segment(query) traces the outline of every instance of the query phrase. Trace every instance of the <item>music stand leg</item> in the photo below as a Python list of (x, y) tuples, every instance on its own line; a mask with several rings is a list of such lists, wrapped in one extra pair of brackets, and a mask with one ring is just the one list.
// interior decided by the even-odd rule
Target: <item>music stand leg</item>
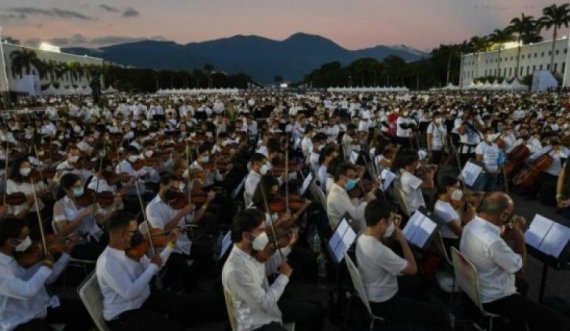
[(549, 266), (545, 263), (543, 263), (543, 267), (542, 270), (540, 287), (539, 294), (539, 303), (543, 303), (545, 289), (547, 277), (548, 267)]

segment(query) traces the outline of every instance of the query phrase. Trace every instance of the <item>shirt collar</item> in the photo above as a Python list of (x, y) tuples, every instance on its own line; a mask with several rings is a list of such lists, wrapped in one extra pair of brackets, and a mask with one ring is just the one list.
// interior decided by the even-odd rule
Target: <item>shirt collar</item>
[(0, 264), (5, 265), (7, 265), (11, 263), (14, 259), (14, 258), (10, 256), (0, 252)]
[(236, 244), (234, 244), (235, 248), (235, 249), (232, 250), (232, 252), (242, 259), (250, 260), (254, 259), (251, 255), (244, 251)]
[(475, 219), (476, 220), (483, 223), (483, 225), (487, 227), (490, 230), (498, 235), (500, 235), (501, 231), (501, 228), (498, 226), (483, 218), (479, 216), (476, 216)]

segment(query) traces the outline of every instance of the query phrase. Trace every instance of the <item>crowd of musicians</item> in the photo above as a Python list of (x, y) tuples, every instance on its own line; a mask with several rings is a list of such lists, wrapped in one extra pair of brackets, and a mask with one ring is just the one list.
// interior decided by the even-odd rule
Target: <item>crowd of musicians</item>
[[(417, 254), (401, 231), (408, 218), (420, 209), (431, 209), (442, 222), (439, 232), (447, 249), (455, 246), (476, 266), (484, 309), (508, 318), (516, 331), (525, 324), (532, 330), (570, 330), (569, 320), (561, 314), (525, 297), (529, 285), (522, 278), (527, 259), (524, 234), (528, 222), (517, 214), (510, 192), (515, 191), (570, 216), (570, 102), (556, 94), (472, 94), (390, 95), (278, 94), (262, 93), (230, 96), (126, 96), (107, 99), (100, 106), (81, 99), (53, 99), (35, 111), (14, 111), (1, 114), (0, 153), (3, 196), (0, 207), (0, 330), (52, 330), (53, 323), (65, 323), (65, 330), (89, 330), (94, 322), (82, 304), (53, 294), (53, 287), (86, 276), (69, 261), (94, 273), (102, 295), (102, 317), (111, 330), (183, 330), (216, 321), (229, 320), (235, 330), (285, 330), (284, 324), (295, 323), (295, 330), (322, 330), (327, 311), (319, 298), (290, 292), (288, 284), (317, 284), (332, 267), (325, 245), (340, 221), (348, 215), (358, 236), (352, 251), (373, 312), (393, 325), (410, 324), (430, 330), (451, 330), (452, 311), (432, 300), (434, 250)], [(460, 173), (468, 162), (482, 169), (475, 182), (466, 186)], [(386, 172), (396, 175), (388, 184)], [(224, 251), (225, 238), (233, 243)], [(311, 189), (300, 190), (304, 181)]]

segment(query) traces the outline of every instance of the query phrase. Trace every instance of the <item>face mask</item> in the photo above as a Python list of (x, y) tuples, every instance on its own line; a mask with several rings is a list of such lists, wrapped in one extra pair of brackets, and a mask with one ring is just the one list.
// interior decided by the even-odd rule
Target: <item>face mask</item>
[(260, 174), (262, 175), (266, 175), (269, 170), (270, 170), (270, 166), (267, 164), (265, 164), (261, 166), (260, 170)]
[(79, 161), (79, 156), (69, 156), (68, 161), (72, 163), (77, 163), (78, 159)]
[(149, 151), (145, 151), (144, 155), (146, 155), (144, 156), (148, 158), (152, 157), (153, 153), (153, 151), (151, 150), (147, 150)]
[(392, 221), (385, 231), (383, 235), (383, 238), (388, 238), (392, 236), (395, 230), (395, 225)]
[(435, 121), (436, 124), (441, 124), (442, 123), (442, 119), (440, 118), (436, 118)]
[(134, 232), (130, 240), (130, 247), (135, 247), (141, 243), (142, 243), (144, 239), (142, 233), (138, 231)]
[(83, 187), (78, 187), (80, 188), (74, 188), (73, 191), (73, 196), (75, 197), (79, 197), (83, 195), (84, 191)]
[(128, 157), (128, 161), (132, 163), (136, 162), (138, 159), (139, 158), (135, 155), (131, 155)]
[(318, 147), (318, 151), (320, 152), (324, 147), (324, 145), (322, 145)]
[(18, 252), (24, 252), (32, 245), (32, 241), (30, 237), (28, 236), (23, 240), (15, 247), (15, 251)]
[(30, 174), (31, 170), (31, 168), (20, 168), (19, 171), (20, 175), (24, 177), (26, 177)]
[(354, 179), (349, 179), (345, 184), (344, 186), (347, 191), (354, 189), (357, 183), (358, 182)]
[(460, 190), (454, 190), (452, 194), (451, 195), (451, 199), (455, 201), (461, 201), (463, 196), (463, 192)]
[(269, 241), (269, 240), (268, 236), (266, 232), (263, 232), (263, 233), (255, 237), (253, 241), (252, 242), (252, 248), (257, 251), (261, 251), (265, 248)]
[(203, 156), (199, 158), (199, 162), (204, 163), (208, 163), (209, 161), (209, 156)]
[(178, 193), (174, 190), (168, 189), (165, 193), (165, 198), (167, 201), (171, 201), (175, 199), (177, 194)]
[(189, 178), (189, 169), (187, 169), (183, 172), (182, 177), (186, 179)]

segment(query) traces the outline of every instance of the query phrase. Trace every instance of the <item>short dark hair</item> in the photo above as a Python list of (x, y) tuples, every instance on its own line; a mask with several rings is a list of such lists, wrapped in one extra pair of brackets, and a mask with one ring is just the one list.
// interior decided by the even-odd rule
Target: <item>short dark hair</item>
[(251, 166), (252, 165), (256, 162), (265, 162), (266, 159), (267, 161), (267, 157), (264, 155), (260, 153), (254, 153), (250, 159)]
[(231, 236), (232, 242), (236, 243), (240, 241), (244, 232), (251, 232), (260, 225), (260, 224), (264, 219), (264, 215), (258, 210), (254, 208), (248, 208), (235, 215), (232, 225), (231, 232)]
[(459, 181), (457, 177), (452, 175), (446, 174), (448, 175), (444, 175), (441, 177), (437, 186), (437, 194), (439, 195), (444, 194), (447, 192), (447, 188), (454, 185)]
[(136, 220), (136, 218), (134, 214), (122, 211), (117, 211), (119, 212), (114, 213), (107, 223), (107, 231), (110, 233), (126, 229), (129, 225), (129, 224), (132, 220)]
[(419, 160), (419, 156), (417, 151), (413, 149), (401, 148), (403, 149), (399, 149), (394, 159), (393, 165), (392, 166), (392, 170), (394, 171), (398, 171), (403, 168)]
[(396, 211), (395, 206), (390, 202), (386, 200), (375, 199), (369, 202), (365, 208), (365, 212), (364, 214), (367, 226), (370, 227), (377, 225), (381, 219), (388, 219), (391, 213)]
[(340, 178), (340, 176), (346, 176), (349, 170), (353, 170), (356, 171), (356, 167), (353, 165), (347, 162), (343, 162), (337, 166), (335, 173), (335, 181), (338, 181)]
[(18, 239), (22, 233), (22, 229), (26, 226), (26, 223), (20, 220), (13, 218), (7, 218), (0, 221), (0, 246), (4, 245), (8, 239)]
[(175, 173), (169, 171), (165, 171), (160, 174), (160, 184), (167, 186), (169, 185), (171, 181), (180, 181), (180, 178), (174, 174)]

